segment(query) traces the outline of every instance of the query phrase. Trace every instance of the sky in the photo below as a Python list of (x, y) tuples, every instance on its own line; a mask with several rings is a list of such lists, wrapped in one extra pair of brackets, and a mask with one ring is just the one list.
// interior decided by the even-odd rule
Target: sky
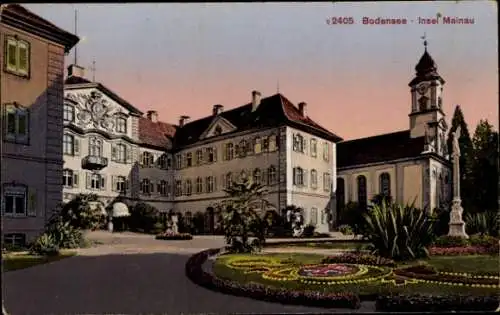
[[(498, 59), (497, 6), (495, 1), (448, 1), (414, 2), (378, 2), (258, 3), (50, 4), (30, 4), (26, 7), (64, 29), (75, 32), (75, 8), (78, 12), (77, 34), (82, 39), (77, 48), (77, 64), (87, 68), (86, 77), (92, 80), (91, 65), (95, 61), (95, 79), (143, 111), (157, 110), (161, 121), (176, 123), (182, 114), (195, 119), (210, 115), (214, 104), (222, 104), (226, 110), (250, 102), (252, 89), (260, 91), (264, 97), (280, 92), (295, 104), (306, 102), (309, 117), (347, 140), (384, 133), (408, 129), (411, 104), (409, 83), (415, 73), (414, 68), (424, 50), (422, 36), (426, 35), (429, 52), (437, 64), (439, 74), (446, 80), (443, 97), (444, 110), (450, 122), (455, 105), (460, 105), (472, 133), (480, 119), (487, 119), (498, 129)], [(425, 25), (417, 23), (418, 17), (433, 18), (439, 13), (443, 16), (474, 18), (474, 25)], [(362, 25), (362, 18), (407, 18), (407, 25)], [(351, 17), (355, 24), (327, 25), (328, 17)], [(72, 51), (66, 60), (67, 64), (75, 62)]]

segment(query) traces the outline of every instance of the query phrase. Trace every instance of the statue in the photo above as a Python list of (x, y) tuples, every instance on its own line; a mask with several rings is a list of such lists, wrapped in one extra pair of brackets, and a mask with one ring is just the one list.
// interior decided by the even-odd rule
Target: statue
[(178, 233), (178, 216), (173, 214), (171, 218), (172, 222), (171, 228), (173, 233), (176, 234)]
[(295, 220), (293, 230), (293, 237), (300, 237), (302, 234), (304, 229), (302, 224), (303, 220), (302, 214), (298, 213), (295, 213)]
[(449, 227), (449, 231), (448, 235), (456, 237), (469, 238), (465, 231), (465, 223), (462, 218), (463, 209), (461, 205), (460, 190), (460, 167), (459, 163), (460, 153), (459, 143), (460, 133), (460, 125), (456, 131), (452, 133), (453, 138), (452, 145), (453, 181), (454, 193), (452, 202), (452, 206), (450, 216)]

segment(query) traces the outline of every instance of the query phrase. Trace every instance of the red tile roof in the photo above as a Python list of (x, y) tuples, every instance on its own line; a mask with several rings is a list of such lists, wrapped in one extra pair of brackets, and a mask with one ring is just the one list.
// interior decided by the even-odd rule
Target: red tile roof
[(143, 144), (155, 147), (167, 149), (172, 149), (172, 140), (175, 135), (176, 131), (176, 127), (170, 124), (162, 122), (154, 122), (149, 119), (144, 117), (139, 117), (139, 139)]

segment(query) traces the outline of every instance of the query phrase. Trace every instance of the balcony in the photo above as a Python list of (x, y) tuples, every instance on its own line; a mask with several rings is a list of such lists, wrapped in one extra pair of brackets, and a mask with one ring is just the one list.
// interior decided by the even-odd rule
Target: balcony
[(104, 157), (88, 155), (82, 159), (82, 167), (83, 169), (92, 170), (101, 170), (106, 167), (108, 166), (108, 159)]

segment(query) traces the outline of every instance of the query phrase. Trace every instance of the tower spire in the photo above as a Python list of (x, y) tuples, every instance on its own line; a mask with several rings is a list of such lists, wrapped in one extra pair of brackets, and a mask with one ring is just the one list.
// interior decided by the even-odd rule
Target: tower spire
[(426, 53), (427, 50), (427, 44), (428, 44), (426, 36), (426, 32), (425, 31), (423, 36), (421, 36), (422, 41), (423, 39), (423, 43), (424, 47)]
[(96, 65), (96, 63), (95, 58), (92, 63), (92, 67), (91, 65), (90, 69), (92, 72), (92, 81), (95, 82)]
[(279, 93), (279, 86), (280, 88), (279, 83), (279, 78), (277, 81), (277, 93)]
[[(76, 36), (77, 34), (77, 25), (78, 13), (77, 9), (75, 9), (74, 22), (74, 32)], [(74, 64), (77, 65), (77, 46), (79, 45), (75, 45), (74, 50)]]

